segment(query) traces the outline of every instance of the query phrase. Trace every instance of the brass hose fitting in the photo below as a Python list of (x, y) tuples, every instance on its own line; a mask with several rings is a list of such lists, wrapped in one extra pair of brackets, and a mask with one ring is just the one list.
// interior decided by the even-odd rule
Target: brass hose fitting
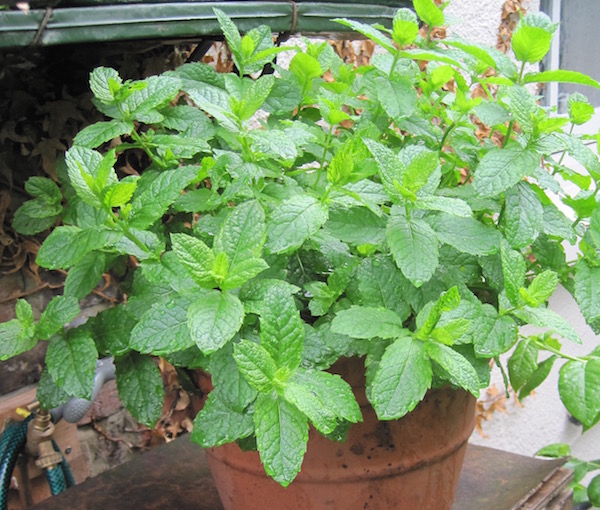
[(61, 463), (63, 459), (61, 454), (55, 451), (52, 442), (52, 438), (55, 428), (51, 420), (50, 412), (41, 408), (28, 426), (26, 448), (28, 454), (37, 458), (36, 465), (43, 469), (49, 469)]

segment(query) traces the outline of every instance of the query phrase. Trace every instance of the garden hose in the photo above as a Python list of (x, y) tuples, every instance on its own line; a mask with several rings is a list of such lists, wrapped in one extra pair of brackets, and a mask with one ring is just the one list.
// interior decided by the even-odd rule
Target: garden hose
[(12, 422), (8, 424), (0, 437), (0, 510), (7, 510), (8, 496), (13, 470), (19, 454), (23, 449), (25, 445), (27, 437), (27, 426), (33, 415), (21, 422)]
[[(8, 503), (8, 495), (13, 471), (19, 454), (24, 451), (27, 440), (28, 423), (33, 419), (34, 415), (31, 415), (23, 421), (9, 423), (0, 437), (0, 510), (6, 510)], [(75, 481), (69, 466), (60, 449), (53, 439), (51, 442), (54, 451), (60, 455), (61, 459), (60, 463), (46, 469), (46, 476), (50, 487), (51, 493), (54, 496), (75, 485)]]
[[(40, 411), (37, 416), (52, 429), (47, 428), (44, 432), (38, 431), (29, 443), (29, 455), (39, 455), (38, 465), (46, 470), (46, 476), (53, 496), (75, 485), (75, 480), (66, 460), (55, 441), (51, 438), (53, 426), (50, 422), (56, 423), (62, 419), (72, 423), (77, 423), (86, 414), (105, 383), (110, 380), (115, 378), (115, 368), (112, 356), (98, 361), (91, 400), (79, 398), (72, 398), (64, 404), (50, 411)], [(27, 444), (28, 425), (35, 415), (31, 414), (23, 421), (9, 423), (0, 437), (0, 510), (7, 510), (8, 494), (13, 471), (19, 454), (24, 451)], [(37, 450), (44, 448), (44, 454)]]
[(59, 454), (62, 460), (57, 464), (46, 469), (46, 476), (51, 492), (52, 496), (56, 496), (67, 489), (75, 485), (75, 481), (69, 466), (56, 442), (51, 440), (52, 446), (55, 452)]

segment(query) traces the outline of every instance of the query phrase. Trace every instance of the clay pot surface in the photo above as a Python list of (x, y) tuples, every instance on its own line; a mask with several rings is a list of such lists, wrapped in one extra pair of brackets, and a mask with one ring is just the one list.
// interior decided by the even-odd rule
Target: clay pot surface
[(234, 443), (207, 450), (209, 463), (225, 510), (393, 510), (443, 510), (451, 508), (463, 461), (467, 443), (475, 422), (475, 399), (465, 391), (446, 388), (431, 390), (413, 412), (396, 421), (380, 421), (364, 396), (364, 390), (354, 385), (361, 383), (347, 379), (353, 386), (363, 414), (364, 422), (351, 426), (345, 443), (330, 441), (311, 428), (306, 455), (300, 472), (292, 484), (285, 488), (268, 478), (260, 461), (258, 452), (244, 452)]

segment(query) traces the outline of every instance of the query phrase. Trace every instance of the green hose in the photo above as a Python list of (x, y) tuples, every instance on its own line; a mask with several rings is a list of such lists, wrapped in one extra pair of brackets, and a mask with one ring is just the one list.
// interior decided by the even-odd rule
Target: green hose
[(58, 465), (51, 468), (46, 469), (46, 476), (50, 487), (51, 493), (54, 496), (64, 491), (67, 487), (62, 466)]
[(6, 510), (8, 502), (8, 495), (13, 471), (19, 454), (25, 446), (27, 435), (27, 424), (33, 418), (30, 415), (25, 421), (9, 423), (0, 437), (0, 510)]
[[(13, 470), (15, 466), (18, 456), (24, 449), (27, 438), (27, 427), (28, 423), (33, 417), (33, 415), (21, 422), (13, 422), (8, 424), (0, 438), (0, 510), (7, 510), (9, 489)], [(46, 474), (52, 495), (56, 495), (70, 487), (75, 486), (75, 480), (66, 460), (63, 455), (61, 463), (54, 467), (46, 470)], [(62, 454), (57, 444), (52, 440), (54, 450)]]
[(76, 482), (73, 475), (69, 465), (58, 445), (53, 439), (52, 442), (55, 451), (61, 454), (62, 460), (59, 466), (62, 470), (66, 484), (66, 487), (69, 488), (75, 486)]

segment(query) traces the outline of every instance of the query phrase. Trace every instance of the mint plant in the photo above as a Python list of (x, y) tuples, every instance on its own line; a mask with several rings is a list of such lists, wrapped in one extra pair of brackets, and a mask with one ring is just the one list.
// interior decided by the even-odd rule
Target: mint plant
[[(431, 37), (433, 27), (444, 25), (444, 12), (430, 0), (414, 0), (415, 11), (399, 9), (390, 28), (337, 19), (384, 49), (369, 65), (356, 68), (343, 62), (327, 43), (306, 43), (306, 49), (274, 47), (270, 30), (263, 25), (242, 36), (223, 12), (215, 10), (239, 73), (218, 74), (210, 66), (196, 62), (142, 81), (123, 81), (113, 68), (97, 68), (89, 76), (96, 106), (108, 119), (81, 130), (66, 154), (60, 184), (63, 203), (53, 182), (35, 177), (27, 186), (34, 198), (16, 213), (14, 227), (27, 234), (53, 227), (36, 259), (45, 268), (68, 270), (64, 294), (54, 299), (37, 323), (26, 301), (17, 302), (17, 318), (1, 325), (0, 360), (28, 350), (40, 340), (48, 342), (47, 366), (37, 394), (45, 407), (57, 405), (72, 395), (90, 398), (97, 355), (114, 355), (120, 397), (138, 420), (150, 426), (160, 418), (163, 396), (160, 376), (152, 356), (162, 356), (178, 367), (201, 368), (211, 375), (214, 388), (195, 422), (192, 438), (206, 448), (234, 441), (258, 449), (267, 473), (284, 486), (292, 482), (302, 464), (310, 424), (322, 434), (338, 439), (362, 416), (348, 383), (326, 370), (341, 357), (365, 358), (368, 398), (381, 420), (397, 420), (416, 407), (430, 388), (449, 385), (477, 395), (488, 383), (492, 359), (522, 398), (543, 382), (555, 363), (560, 365), (559, 393), (568, 411), (588, 429), (600, 420), (600, 349), (582, 357), (562, 353), (561, 342), (581, 342), (569, 322), (546, 306), (559, 283), (572, 293), (590, 327), (600, 333), (600, 210), (597, 197), (600, 161), (572, 128), (588, 120), (592, 109), (584, 95), (571, 96), (568, 116), (556, 116), (529, 91), (536, 84), (562, 80), (600, 88), (593, 79), (573, 71), (525, 72), (525, 64), (539, 62), (548, 51), (555, 26), (542, 14), (525, 15), (512, 38), (517, 64), (499, 51), (457, 38), (440, 41)], [(69, 331), (62, 327), (78, 314), (78, 301), (94, 288), (103, 273), (118, 266), (127, 300)], [(150, 163), (141, 176), (119, 177), (114, 169), (117, 159), (132, 149), (144, 151)], [(294, 53), (287, 70), (273, 63), (276, 74), (256, 75), (282, 51)], [(579, 244), (578, 260), (567, 260), (563, 243)], [(545, 332), (526, 336), (521, 328), (530, 323)], [(562, 190), (562, 180), (581, 189), (573, 196)], [(577, 171), (565, 165), (566, 153), (583, 167)], [(429, 28), (425, 37), (419, 36), (418, 15)], [(498, 357), (514, 348), (506, 369)], [(123, 141), (110, 149), (106, 144), (117, 136)]]

